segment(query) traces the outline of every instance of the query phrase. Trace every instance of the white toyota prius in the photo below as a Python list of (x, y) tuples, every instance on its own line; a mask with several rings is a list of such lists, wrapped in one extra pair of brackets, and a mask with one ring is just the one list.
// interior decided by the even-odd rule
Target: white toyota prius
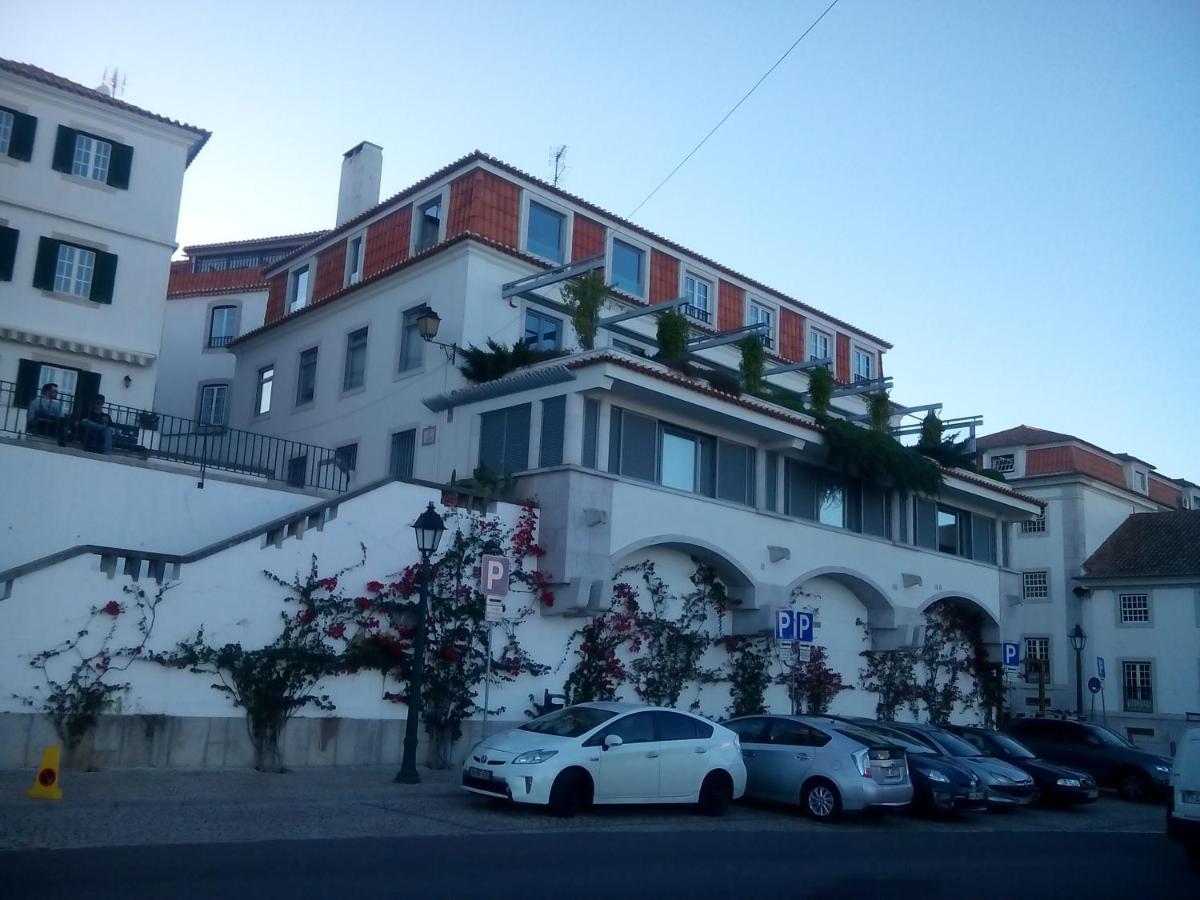
[(733, 731), (699, 717), (675, 710), (627, 703), (599, 702), (574, 705), (549, 713), (519, 727), (486, 737), (472, 748), (463, 766), (462, 785), (468, 792), (546, 807), (558, 815), (570, 816), (592, 804), (692, 803), (708, 815), (719, 815), (746, 790), (746, 774), (738, 737)]

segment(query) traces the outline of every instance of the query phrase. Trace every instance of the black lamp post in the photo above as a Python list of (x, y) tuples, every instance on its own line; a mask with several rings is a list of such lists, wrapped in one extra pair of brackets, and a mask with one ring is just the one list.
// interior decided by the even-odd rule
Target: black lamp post
[(419, 335), (425, 342), (441, 347), (448, 361), (453, 365), (458, 349), (456, 344), (437, 341), (436, 337), (439, 331), (441, 318), (432, 308), (425, 307), (418, 316), (416, 322)]
[(1069, 635), (1070, 643), (1076, 654), (1077, 715), (1082, 716), (1083, 710), (1082, 653), (1085, 647), (1087, 636), (1078, 622)]
[(413, 525), (418, 549), (421, 555), (420, 586), (414, 637), (412, 668), (409, 681), (408, 710), (401, 768), (394, 780), (398, 783), (411, 784), (419, 783), (420, 779), (416, 767), (416, 758), (422, 700), (423, 677), (426, 643), (426, 620), (429, 600), (430, 558), (437, 549), (445, 528), (444, 522), (431, 501), (427, 508), (416, 520)]

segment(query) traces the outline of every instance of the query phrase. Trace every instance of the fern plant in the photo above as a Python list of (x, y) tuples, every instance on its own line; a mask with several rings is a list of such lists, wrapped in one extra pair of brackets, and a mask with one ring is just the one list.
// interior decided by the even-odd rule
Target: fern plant
[(504, 344), (489, 338), (484, 349), (471, 345), (461, 351), (464, 361), (460, 370), (467, 379), (475, 383), (483, 383), (498, 379), (522, 367), (545, 361), (563, 355), (562, 351), (536, 348), (524, 342), (517, 342), (511, 348)]

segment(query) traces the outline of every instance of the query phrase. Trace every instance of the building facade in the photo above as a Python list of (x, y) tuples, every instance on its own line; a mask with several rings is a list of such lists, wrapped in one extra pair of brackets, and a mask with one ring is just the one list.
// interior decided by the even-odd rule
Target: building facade
[(170, 257), (173, 252), (184, 171), (209, 137), (208, 132), (146, 111), (32, 66), (0, 59), (0, 381), (5, 387), (4, 405), (25, 406), (41, 384), (54, 381), (65, 394), (105, 394), (109, 402), (147, 409), (153, 402)]
[[(1020, 574), (1020, 588), (1004, 611), (1005, 639), (1020, 642), (1022, 659), (1045, 661), (1044, 687), (1050, 708), (1075, 711), (1077, 698), (1075, 655), (1068, 636), (1079, 623), (1086, 631), (1087, 601), (1078, 580), (1083, 564), (1130, 515), (1194, 508), (1200, 503), (1200, 489), (1187, 481), (1162, 477), (1151, 465), (1127, 454), (1113, 453), (1069, 434), (1022, 426), (978, 438), (979, 464), (1002, 473), (1013, 488), (1046, 502), (1045, 515), (1014, 525), (1009, 539), (1011, 564)], [(1037, 670), (1027, 665), (1013, 681), (1010, 703), (1015, 714), (1034, 713), (1038, 709), (1039, 691)], [(1095, 674), (1095, 652), (1085, 646), (1083, 680)]]

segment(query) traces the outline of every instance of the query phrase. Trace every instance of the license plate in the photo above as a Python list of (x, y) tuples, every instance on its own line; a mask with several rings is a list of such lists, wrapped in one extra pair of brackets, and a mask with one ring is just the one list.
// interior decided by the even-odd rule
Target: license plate
[(1182, 802), (1189, 803), (1200, 803), (1200, 792), (1192, 791), (1182, 791)]
[(984, 800), (985, 796), (984, 792), (980, 791), (968, 793), (968, 800), (973, 801), (980, 801)]
[(1099, 789), (1089, 789), (1087, 792), (1087, 797), (1090, 799), (1098, 799), (1099, 795)]
[(476, 767), (468, 767), (468, 775), (474, 778), (484, 780), (492, 780), (492, 771)]

